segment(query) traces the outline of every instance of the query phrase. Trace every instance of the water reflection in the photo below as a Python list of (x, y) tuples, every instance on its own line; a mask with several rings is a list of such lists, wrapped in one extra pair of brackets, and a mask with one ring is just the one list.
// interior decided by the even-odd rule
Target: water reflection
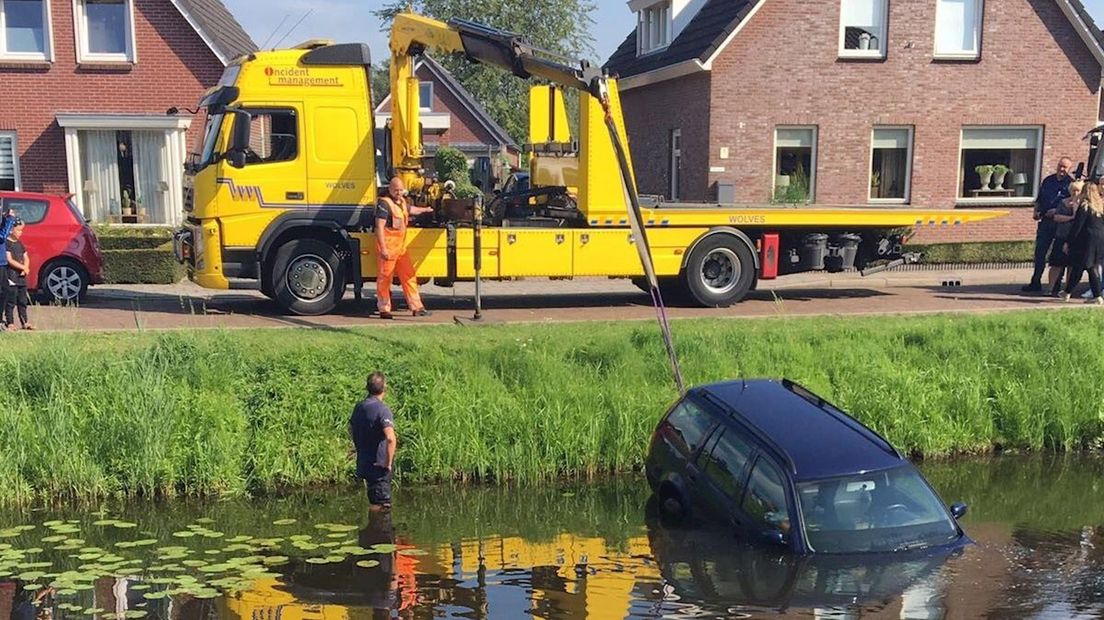
[[(1104, 492), (1098, 486), (1104, 467), (1095, 459), (1003, 459), (924, 466), (925, 473), (943, 496), (967, 499), (973, 511), (963, 524), (977, 544), (951, 556), (833, 557), (796, 558), (742, 544), (725, 530), (666, 529), (645, 513), (646, 484), (633, 480), (526, 489), (435, 488), (401, 492), (394, 513), (368, 513), (360, 494), (313, 494), (255, 502), (147, 504), (105, 507), (114, 516), (139, 525), (133, 530), (94, 526), (98, 517), (67, 509), (0, 516), (0, 535), (23, 523), (39, 527), (0, 541), (0, 620), (32, 620), (41, 612), (59, 620), (72, 618), (198, 620), (358, 620), (364, 618), (578, 618), (746, 617), (889, 618), (995, 618), (1104, 617)], [(78, 576), (89, 563), (78, 559), (84, 549), (118, 550), (118, 543), (148, 537), (162, 545), (187, 545), (188, 551), (116, 552), (109, 573), (85, 584)], [(67, 582), (37, 604), (21, 575), (43, 584)], [(218, 566), (238, 565), (240, 576), (204, 571), (203, 557)], [(49, 532), (48, 522), (80, 539), (79, 549)], [(187, 558), (195, 569), (159, 557)], [(204, 533), (194, 538), (175, 538), (188, 531)]]

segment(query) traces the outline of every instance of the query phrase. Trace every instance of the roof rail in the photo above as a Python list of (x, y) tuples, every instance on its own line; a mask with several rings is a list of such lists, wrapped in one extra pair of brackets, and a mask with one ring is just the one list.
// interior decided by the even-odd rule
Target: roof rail
[(751, 433), (758, 440), (767, 446), (788, 468), (791, 474), (798, 474), (796, 465), (788, 453), (771, 438), (764, 433), (734, 408), (707, 390), (702, 388), (699, 393), (711, 404), (727, 412), (731, 417), (736, 418), (738, 423)]
[(898, 458), (904, 458), (896, 448), (886, 439), (882, 435), (846, 413), (841, 409), (830, 402), (801, 385), (788, 379), (783, 379), (782, 383), (784, 387), (800, 397), (820, 408), (854, 430), (865, 435), (886, 452)]

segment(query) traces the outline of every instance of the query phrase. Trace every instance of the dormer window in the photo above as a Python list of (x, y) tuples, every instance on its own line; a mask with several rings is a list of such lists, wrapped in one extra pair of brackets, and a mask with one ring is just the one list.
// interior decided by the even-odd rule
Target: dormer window
[(672, 22), (671, 4), (670, 0), (660, 1), (641, 8), (637, 11), (638, 17), (637, 37), (638, 41), (638, 56), (664, 49), (670, 45), (673, 27)]
[(839, 56), (845, 58), (867, 58), (880, 59), (885, 57), (887, 29), (888, 0), (842, 0), (841, 5), (840, 41)]

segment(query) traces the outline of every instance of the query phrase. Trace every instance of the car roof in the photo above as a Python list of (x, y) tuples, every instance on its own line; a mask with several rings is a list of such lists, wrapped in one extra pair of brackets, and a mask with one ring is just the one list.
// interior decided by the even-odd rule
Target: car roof
[(48, 201), (55, 200), (65, 200), (66, 196), (50, 194), (30, 192), (11, 191), (7, 190), (0, 190), (0, 199), (8, 198), (15, 199), (25, 199), (44, 200)]
[(748, 426), (763, 444), (790, 469), (791, 476), (798, 481), (837, 477), (893, 468), (908, 462), (885, 439), (853, 418), (801, 386), (786, 380), (768, 380), (760, 379), (719, 383), (696, 388), (690, 392), (731, 411)]

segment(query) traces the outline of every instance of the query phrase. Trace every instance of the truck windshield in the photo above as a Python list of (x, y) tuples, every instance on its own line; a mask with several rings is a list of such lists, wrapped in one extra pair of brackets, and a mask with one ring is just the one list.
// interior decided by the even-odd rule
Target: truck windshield
[(808, 541), (814, 551), (824, 553), (894, 552), (943, 545), (958, 540), (959, 530), (937, 496), (911, 465), (886, 471), (799, 484), (797, 488)]
[(217, 158), (216, 148), (222, 123), (225, 115), (221, 113), (208, 115), (205, 129), (196, 148), (190, 156), (190, 167), (193, 173), (201, 170), (214, 163)]

